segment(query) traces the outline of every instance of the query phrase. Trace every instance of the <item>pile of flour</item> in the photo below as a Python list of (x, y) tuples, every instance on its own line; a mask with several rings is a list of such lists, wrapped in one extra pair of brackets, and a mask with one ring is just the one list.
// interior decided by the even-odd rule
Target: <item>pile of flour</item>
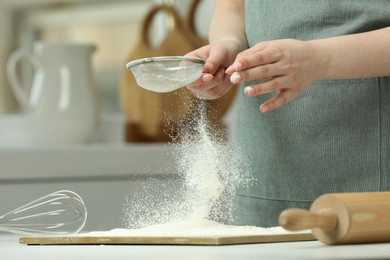
[[(162, 182), (157, 179), (151, 179), (146, 186), (141, 187), (139, 192), (133, 192), (124, 208), (124, 220), (126, 229), (118, 229), (113, 231), (118, 235), (123, 234), (132, 235), (140, 233), (140, 235), (162, 235), (169, 232), (169, 235), (183, 235), (183, 232), (198, 233), (204, 235), (213, 233), (224, 234), (224, 232), (237, 233), (239, 227), (225, 225), (220, 223), (227, 223), (232, 220), (230, 209), (235, 190), (240, 185), (249, 185), (253, 183), (247, 161), (236, 147), (216, 132), (209, 129), (208, 122), (205, 117), (207, 112), (204, 102), (200, 101), (194, 108), (199, 116), (193, 116), (192, 128), (182, 133), (177, 143), (170, 144), (173, 149), (176, 170), (180, 173), (178, 178), (180, 185), (175, 187), (168, 187)], [(265, 229), (250, 227), (240, 227), (247, 234), (253, 232), (257, 233), (264, 232)], [(165, 192), (170, 189), (175, 189), (175, 192)]]
[(265, 228), (250, 226), (238, 226), (228, 225), (205, 219), (187, 219), (189, 220), (157, 225), (153, 225), (137, 229), (114, 229), (109, 231), (99, 232), (93, 232), (86, 234), (81, 234), (84, 236), (105, 236), (122, 237), (120, 236), (129, 237), (192, 237), (190, 238), (199, 237), (225, 237), (254, 236), (269, 235), (284, 234), (288, 234), (289, 232), (280, 227)]

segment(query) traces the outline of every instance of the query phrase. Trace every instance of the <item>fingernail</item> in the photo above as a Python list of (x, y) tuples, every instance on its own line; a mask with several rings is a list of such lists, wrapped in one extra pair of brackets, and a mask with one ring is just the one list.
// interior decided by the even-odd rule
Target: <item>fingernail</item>
[(234, 72), (230, 78), (231, 82), (235, 84), (240, 83), (242, 78), (240, 74), (236, 72), (235, 73)]
[(213, 71), (214, 69), (214, 65), (209, 63), (206, 63), (204, 67), (204, 71)]
[(225, 71), (225, 73), (230, 75), (230, 73), (231, 75), (233, 71), (232, 66), (229, 66)]
[(201, 79), (203, 80), (201, 81), (207, 82), (212, 80), (213, 79), (213, 75), (209, 74), (204, 74), (206, 75), (203, 75)]
[(260, 111), (263, 113), (265, 113), (269, 111), (270, 109), (271, 108), (267, 105), (261, 105), (260, 107)]
[(236, 67), (234, 68), (238, 71), (241, 70), (243, 66), (242, 63), (238, 62), (236, 62), (234, 66)]
[(246, 87), (245, 86), (244, 91), (245, 95), (250, 96), (254, 94), (254, 89), (250, 86)]

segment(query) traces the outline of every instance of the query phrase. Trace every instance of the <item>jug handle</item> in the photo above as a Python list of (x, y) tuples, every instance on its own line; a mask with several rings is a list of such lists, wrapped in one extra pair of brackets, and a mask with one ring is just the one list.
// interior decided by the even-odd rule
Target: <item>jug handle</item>
[(29, 96), (25, 88), (21, 85), (16, 72), (16, 66), (20, 59), (25, 58), (30, 62), (33, 67), (34, 71), (37, 71), (41, 66), (39, 59), (31, 53), (25, 50), (20, 49), (12, 53), (7, 62), (7, 72), (11, 88), (11, 89), (20, 105), (24, 110), (28, 110), (29, 106)]

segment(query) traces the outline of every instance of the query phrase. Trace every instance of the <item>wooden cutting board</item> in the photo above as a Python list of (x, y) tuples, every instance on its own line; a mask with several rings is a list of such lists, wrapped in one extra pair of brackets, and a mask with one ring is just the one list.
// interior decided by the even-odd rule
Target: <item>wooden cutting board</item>
[(57, 236), (35, 237), (21, 237), (19, 241), (21, 244), (36, 245), (140, 245), (138, 244), (146, 245), (225, 245), (244, 244), (261, 243), (282, 242), (315, 240), (311, 232), (298, 232), (300, 233), (286, 231), (286, 233), (268, 233), (263, 235), (235, 236), (210, 236), (204, 237), (196, 236), (192, 237), (188, 236), (178, 237), (172, 237), (166, 236), (162, 237), (142, 236), (97, 236), (85, 235)]

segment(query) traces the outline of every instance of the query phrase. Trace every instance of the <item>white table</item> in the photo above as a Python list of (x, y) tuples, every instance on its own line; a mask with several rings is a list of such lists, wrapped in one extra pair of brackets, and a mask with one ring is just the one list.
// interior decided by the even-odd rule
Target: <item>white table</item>
[(357, 245), (327, 246), (317, 241), (259, 244), (216, 246), (174, 246), (168, 245), (164, 246), (138, 245), (92, 246), (86, 246), (82, 245), (74, 246), (29, 246), (19, 244), (17, 235), (0, 235), (0, 260), (19, 260), (23, 259), (36, 260), (42, 260), (49, 259), (62, 260), (69, 259), (76, 260), (78, 259), (87, 260), (91, 259), (96, 260), (102, 259), (106, 260), (111, 259), (120, 260), (124, 259), (128, 260), (135, 259), (149, 259), (153, 260), (162, 259), (177, 260), (175, 259), (186, 260), (198, 259), (205, 260), (218, 260), (237, 259), (241, 260), (258, 259), (352, 259), (390, 259), (390, 243)]

